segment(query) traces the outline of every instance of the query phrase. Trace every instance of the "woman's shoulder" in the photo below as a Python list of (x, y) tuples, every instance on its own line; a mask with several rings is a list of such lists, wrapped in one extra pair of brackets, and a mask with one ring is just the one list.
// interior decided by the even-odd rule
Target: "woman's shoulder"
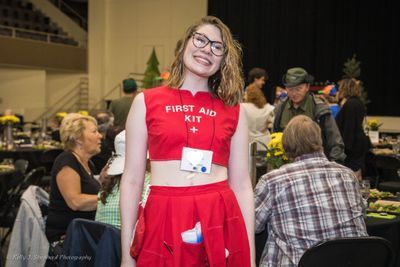
[(269, 112), (274, 110), (275, 108), (276, 107), (268, 103), (266, 103), (263, 108), (265, 110)]
[(54, 164), (54, 168), (57, 170), (58, 168), (58, 171), (57, 172), (63, 168), (64, 166), (68, 166), (74, 169), (76, 169), (77, 168), (79, 163), (78, 162), (76, 158), (73, 154), (72, 152), (67, 151), (63, 151), (55, 160)]
[(145, 96), (146, 97), (162, 94), (168, 93), (172, 90), (174, 90), (175, 89), (165, 86), (159, 86), (161, 87), (157, 87), (146, 89), (145, 88), (142, 92)]
[(354, 108), (363, 109), (364, 107), (364, 106), (360, 98), (358, 97), (351, 97), (347, 99), (347, 100), (343, 106), (343, 108)]
[(68, 151), (63, 151), (63, 152), (59, 154), (55, 160), (55, 162), (62, 162), (67, 160), (70, 161), (74, 159), (75, 158), (72, 152)]

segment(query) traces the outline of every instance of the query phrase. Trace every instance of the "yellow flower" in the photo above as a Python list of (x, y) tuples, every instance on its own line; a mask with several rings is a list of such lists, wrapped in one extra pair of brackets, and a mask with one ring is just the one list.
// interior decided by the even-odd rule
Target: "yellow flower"
[(289, 160), (286, 156), (283, 148), (282, 141), (283, 132), (277, 132), (272, 134), (271, 135), (271, 139), (269, 143), (267, 144), (268, 150), (266, 155), (267, 159), (267, 163), (274, 169), (276, 169), (289, 162)]
[(65, 115), (66, 117), (68, 113), (66, 112), (57, 112), (56, 115), (56, 117), (61, 118), (61, 119), (65, 117)]
[(82, 114), (80, 115), (88, 116), (89, 115), (88, 111), (84, 110), (80, 110), (76, 113)]
[(367, 125), (370, 130), (374, 131), (378, 131), (380, 127), (384, 123), (378, 123), (380, 122), (376, 119), (369, 119), (371, 120), (367, 120)]
[(14, 115), (5, 115), (0, 117), (0, 122), (1, 124), (5, 124), (9, 122), (9, 123), (16, 124), (20, 122), (20, 119)]

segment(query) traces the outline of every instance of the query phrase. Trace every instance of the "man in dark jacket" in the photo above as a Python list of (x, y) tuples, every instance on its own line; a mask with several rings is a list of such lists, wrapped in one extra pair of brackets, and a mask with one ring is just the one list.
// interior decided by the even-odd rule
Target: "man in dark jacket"
[(273, 132), (282, 132), (291, 119), (298, 115), (305, 115), (317, 122), (321, 129), (322, 139), (323, 140), (324, 152), (328, 159), (342, 163), (346, 157), (344, 153), (344, 144), (341, 136), (329, 107), (326, 103), (309, 92), (310, 85), (314, 78), (310, 75), (303, 68), (296, 67), (287, 70), (286, 74), (283, 77), (283, 83), (285, 86), (287, 91), (288, 97), (278, 104), (275, 109), (275, 118), (273, 128)]
[(137, 85), (135, 80), (131, 78), (129, 78), (122, 81), (122, 88), (125, 95), (122, 97), (118, 99), (112, 101), (110, 107), (109, 106), (109, 111), (111, 111), (114, 116), (114, 126), (124, 128), (128, 114), (134, 98), (137, 94)]

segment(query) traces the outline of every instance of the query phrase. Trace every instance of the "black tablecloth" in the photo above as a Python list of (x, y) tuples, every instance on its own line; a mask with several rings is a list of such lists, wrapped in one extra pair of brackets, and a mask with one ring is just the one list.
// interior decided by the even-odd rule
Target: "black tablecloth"
[(368, 234), (372, 236), (378, 236), (386, 239), (391, 242), (396, 256), (396, 266), (400, 266), (400, 259), (399, 255), (400, 249), (400, 216), (395, 217), (397, 218), (391, 220), (367, 217), (366, 222)]
[[(24, 148), (24, 147), (20, 148), (20, 147), (10, 151), (6, 150), (0, 150), (0, 162), (5, 159), (9, 158), (14, 160), (14, 161), (18, 159), (23, 159), (28, 160), (29, 164), (28, 167), (28, 171), (43, 165), (42, 159), (42, 155), (47, 151), (52, 150), (56, 150), (54, 149), (36, 149), (29, 147)], [(57, 150), (62, 151), (61, 149), (57, 149)]]

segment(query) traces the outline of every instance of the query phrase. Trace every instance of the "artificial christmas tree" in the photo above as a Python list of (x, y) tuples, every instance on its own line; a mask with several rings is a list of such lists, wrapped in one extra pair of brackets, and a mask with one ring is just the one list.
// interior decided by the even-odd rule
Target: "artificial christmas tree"
[(366, 91), (361, 80), (359, 80), (359, 76), (361, 75), (361, 67), (360, 69), (361, 62), (356, 59), (356, 54), (353, 54), (353, 56), (351, 59), (347, 59), (342, 70), (344, 74), (342, 78), (352, 78), (356, 79), (360, 81), (361, 89), (361, 93), (360, 98), (366, 108), (367, 104), (371, 101), (368, 100), (368, 96)]
[(160, 73), (158, 68), (159, 62), (156, 55), (155, 49), (153, 48), (151, 55), (147, 63), (147, 67), (145, 72), (144, 75), (145, 75), (143, 81), (143, 88), (152, 88), (158, 86), (160, 83)]

